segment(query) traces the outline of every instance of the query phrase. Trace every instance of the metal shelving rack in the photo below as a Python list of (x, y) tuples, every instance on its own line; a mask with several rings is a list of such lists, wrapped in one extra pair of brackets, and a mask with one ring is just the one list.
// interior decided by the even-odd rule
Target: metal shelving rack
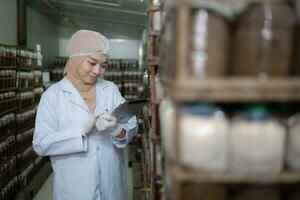
[[(261, 80), (257, 78), (232, 77), (216, 78), (209, 78), (201, 80), (194, 80), (188, 73), (187, 68), (190, 64), (188, 55), (189, 47), (190, 28), (191, 16), (192, 9), (199, 8), (205, 0), (166, 0), (164, 6), (164, 10), (167, 14), (165, 18), (164, 27), (171, 23), (177, 28), (173, 31), (177, 33), (176, 42), (176, 48), (172, 48), (173, 55), (168, 55), (175, 61), (171, 64), (166, 61), (166, 54), (161, 54), (160, 61), (160, 69), (164, 68), (176, 70), (174, 78), (170, 76), (171, 72), (164, 71), (161, 75), (161, 80), (167, 96), (171, 98), (174, 104), (175, 114), (175, 122), (174, 145), (175, 157), (173, 161), (166, 160), (166, 167), (170, 179), (172, 180), (171, 185), (167, 186), (169, 190), (169, 199), (175, 200), (186, 199), (185, 195), (188, 190), (184, 190), (189, 186), (194, 185), (194, 190), (189, 190), (190, 194), (194, 191), (201, 191), (210, 193), (212, 195), (203, 197), (203, 199), (223, 199), (215, 196), (212, 194), (218, 192), (217, 188), (227, 185), (231, 187), (244, 184), (256, 185), (262, 185), (266, 184), (273, 185), (279, 185), (284, 188), (288, 185), (299, 188), (300, 179), (299, 172), (285, 171), (278, 173), (232, 173), (228, 172), (218, 173), (207, 173), (198, 171), (194, 171), (185, 167), (180, 164), (180, 131), (179, 123), (181, 115), (180, 106), (184, 103), (191, 103), (196, 101), (226, 103), (239, 102), (243, 103), (250, 102), (274, 102), (279, 103), (300, 102), (300, 77), (292, 77), (272, 78), (265, 80)], [(215, 2), (232, 3), (238, 2), (238, 0), (219, 1), (215, 0)], [(205, 190), (207, 184), (215, 186), (214, 189)], [(263, 0), (249, 0), (249, 2), (260, 2)], [(162, 39), (163, 41), (165, 31), (163, 28), (162, 33)], [(222, 197), (227, 195), (221, 194)]]
[[(8, 197), (8, 198), (12, 198), (18, 187), (17, 183), (16, 174), (16, 166), (15, 147), (15, 117), (14, 113), (17, 109), (16, 100), (16, 96), (12, 98), (7, 98), (0, 101), (1, 110), (0, 117), (1, 121), (8, 115), (13, 115), (13, 119), (5, 125), (1, 122), (0, 130), (1, 131), (0, 142), (1, 147), (0, 154), (1, 154), (0, 159), (0, 193), (0, 199)], [(0, 62), (0, 71), (2, 75), (8, 72), (7, 69), (14, 73), (9, 77), (0, 78), (0, 82), (1, 86), (0, 91), (3, 99), (3, 95), (8, 92), (16, 92), (16, 66), (11, 64), (16, 64), (9, 62), (13, 60), (16, 62), (16, 57), (5, 56), (7, 50), (12, 46), (1, 45)], [(9, 184), (11, 189), (5, 193), (2, 192), (4, 188), (9, 188)], [(3, 148), (5, 143), (7, 147)], [(6, 142), (11, 141), (9, 144)]]
[[(156, 91), (155, 77), (158, 72), (160, 66), (159, 59), (159, 43), (161, 35), (160, 30), (162, 28), (154, 30), (154, 26), (155, 20), (161, 20), (161, 5), (155, 5), (154, 1), (150, 1), (148, 11), (148, 43), (147, 58), (149, 65), (149, 69), (151, 97), (151, 127), (149, 132), (150, 156), (150, 161), (151, 165), (150, 168), (151, 172), (150, 175), (151, 197), (152, 200), (162, 199), (162, 195), (161, 190), (163, 188), (162, 183), (162, 177), (158, 174), (158, 170), (157, 168), (162, 166), (157, 166), (158, 164), (157, 150), (161, 147), (161, 141), (159, 123), (159, 108), (160, 102), (157, 98)], [(154, 15), (156, 15), (156, 19), (155, 19)]]

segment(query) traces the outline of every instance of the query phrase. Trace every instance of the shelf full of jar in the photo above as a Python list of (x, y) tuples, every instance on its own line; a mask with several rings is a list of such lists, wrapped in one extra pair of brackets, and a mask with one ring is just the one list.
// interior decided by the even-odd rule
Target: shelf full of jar
[[(233, 7), (229, 6), (230, 15), (217, 7), (222, 5), (222, 1), (216, 1), (219, 6), (204, 6), (203, 1), (197, 2), (203, 6), (198, 8), (192, 6), (180, 7), (172, 12), (167, 13), (166, 20), (160, 46), (160, 74), (165, 86), (168, 90), (170, 96), (180, 100), (198, 100), (196, 99), (223, 101), (282, 101), (299, 100), (299, 96), (295, 94), (299, 89), (299, 69), (300, 57), (295, 55), (299, 55), (300, 49), (300, 37), (294, 31), (300, 32), (300, 24), (296, 21), (297, 13), (293, 4), (279, 0), (258, 3), (248, 4), (238, 12), (234, 11)], [(272, 13), (272, 26), (266, 25), (266, 13)], [(285, 13), (284, 18), (277, 13)], [(262, 31), (270, 35), (261, 35)], [(193, 1), (186, 1), (188, 4)]]
[(166, 99), (162, 103), (160, 109), (161, 118), (162, 139), (167, 166), (168, 171), (171, 171), (172, 176), (180, 182), (217, 183), (226, 183), (230, 184), (247, 183), (300, 183), (299, 156), (293, 152), (299, 147), (297, 138), (299, 131), (300, 117), (297, 105), (290, 105), (290, 108), (282, 110), (279, 105), (251, 104), (246, 104), (244, 110), (240, 110), (240, 106), (234, 103), (229, 110), (211, 103), (203, 103), (178, 104)]

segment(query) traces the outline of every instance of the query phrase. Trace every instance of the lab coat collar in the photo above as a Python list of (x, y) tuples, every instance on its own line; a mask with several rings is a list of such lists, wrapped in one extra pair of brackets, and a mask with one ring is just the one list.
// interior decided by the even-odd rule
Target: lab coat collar
[[(59, 87), (62, 91), (71, 93), (78, 92), (74, 85), (68, 80), (66, 76), (59, 82)], [(107, 82), (102, 79), (98, 78), (100, 79), (97, 80), (96, 87), (98, 91), (104, 90), (108, 85)]]
[[(68, 80), (66, 76), (59, 82), (59, 87), (62, 91), (70, 94), (70, 96), (69, 100), (73, 103), (81, 107), (88, 112), (90, 112), (90, 111), (87, 105), (84, 101), (80, 94), (73, 84)], [(96, 85), (96, 92), (97, 98), (99, 97), (99, 93), (103, 93), (101, 92), (108, 86), (107, 82), (102, 79), (98, 79)], [(96, 107), (97, 109), (97, 104)]]

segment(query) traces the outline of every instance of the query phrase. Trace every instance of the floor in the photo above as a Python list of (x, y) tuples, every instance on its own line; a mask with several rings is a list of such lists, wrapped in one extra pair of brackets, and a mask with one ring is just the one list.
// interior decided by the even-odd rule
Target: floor
[[(48, 178), (34, 198), (33, 200), (53, 200), (53, 172)], [(133, 199), (133, 183), (132, 168), (127, 168), (128, 184), (128, 199), (131, 200)], [(125, 160), (126, 163), (128, 163), (128, 149), (126, 148), (124, 152)], [(127, 165), (128, 167), (128, 164)]]
[(37, 194), (34, 198), (33, 200), (53, 200), (53, 172), (48, 178), (47, 180), (43, 185)]

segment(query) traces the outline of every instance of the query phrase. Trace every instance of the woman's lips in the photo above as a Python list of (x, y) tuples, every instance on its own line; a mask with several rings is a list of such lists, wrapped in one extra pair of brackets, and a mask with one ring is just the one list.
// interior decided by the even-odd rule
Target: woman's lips
[(99, 76), (90, 75), (91, 78), (95, 79)]

